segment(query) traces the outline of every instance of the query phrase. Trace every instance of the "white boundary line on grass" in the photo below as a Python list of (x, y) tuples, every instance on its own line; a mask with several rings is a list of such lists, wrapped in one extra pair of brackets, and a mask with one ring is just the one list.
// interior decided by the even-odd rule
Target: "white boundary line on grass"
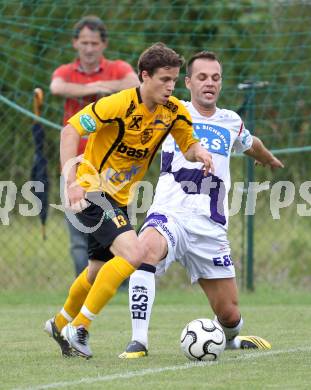
[[(204, 367), (211, 365), (218, 364), (218, 362), (192, 362), (181, 365), (170, 366), (155, 368), (145, 369), (109, 375), (92, 377), (87, 377), (72, 381), (58, 382), (27, 387), (12, 389), (15, 390), (35, 390), (56, 389), (84, 384), (88, 385), (94, 383), (118, 380), (123, 379), (127, 379), (139, 376), (144, 376), (150, 374), (155, 374), (170, 371), (186, 370), (191, 368)], [(246, 353), (242, 355), (222, 361), (222, 365), (228, 362), (233, 362), (272, 356), (284, 354), (311, 351), (311, 347), (301, 347), (284, 350), (258, 351), (250, 353)]]

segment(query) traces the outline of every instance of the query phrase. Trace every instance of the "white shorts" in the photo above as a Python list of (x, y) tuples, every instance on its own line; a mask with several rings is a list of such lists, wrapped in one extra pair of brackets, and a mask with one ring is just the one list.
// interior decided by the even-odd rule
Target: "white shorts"
[(227, 231), (223, 227), (212, 221), (207, 216), (198, 216), (181, 213), (171, 215), (158, 212), (158, 213), (153, 212), (147, 216), (141, 231), (148, 227), (153, 227), (162, 235), (166, 238), (168, 246), (168, 252), (166, 257), (157, 266), (157, 274), (160, 275), (164, 273), (174, 261), (177, 261), (185, 267), (191, 279), (191, 283), (197, 282), (199, 278), (208, 279), (214, 279), (231, 278), (235, 277), (235, 269), (230, 254), (230, 246), (227, 237)]

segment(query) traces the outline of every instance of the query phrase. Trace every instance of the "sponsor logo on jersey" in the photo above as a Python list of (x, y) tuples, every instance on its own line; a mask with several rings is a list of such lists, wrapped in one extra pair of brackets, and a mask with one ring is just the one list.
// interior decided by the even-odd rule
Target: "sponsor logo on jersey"
[(153, 129), (149, 128), (147, 129), (145, 129), (141, 135), (141, 143), (144, 145), (145, 144), (152, 138), (153, 134)]
[(143, 117), (142, 115), (133, 115), (132, 118), (131, 123), (129, 125), (129, 129), (132, 130), (140, 130)]
[(129, 170), (122, 170), (118, 172), (111, 168), (108, 168), (105, 173), (106, 178), (107, 182), (108, 180), (114, 184), (118, 184), (123, 183), (127, 181), (131, 181), (132, 178), (140, 171), (141, 167), (142, 166), (137, 166), (133, 165)]
[[(216, 153), (227, 157), (229, 154), (230, 144), (231, 140), (230, 131), (227, 129), (216, 125), (212, 125), (200, 123), (193, 123), (194, 133), (195, 138), (199, 139), (202, 146), (212, 153)], [(175, 142), (175, 150), (178, 151), (180, 150)]]
[(85, 130), (90, 133), (95, 132), (96, 130), (96, 123), (94, 119), (89, 115), (87, 114), (82, 114), (79, 119), (80, 123), (84, 130)]
[(118, 145), (118, 146), (116, 150), (120, 153), (130, 157), (132, 157), (136, 159), (143, 159), (147, 157), (149, 150), (148, 148), (143, 149), (139, 149), (132, 147), (127, 146), (127, 145), (122, 142)]

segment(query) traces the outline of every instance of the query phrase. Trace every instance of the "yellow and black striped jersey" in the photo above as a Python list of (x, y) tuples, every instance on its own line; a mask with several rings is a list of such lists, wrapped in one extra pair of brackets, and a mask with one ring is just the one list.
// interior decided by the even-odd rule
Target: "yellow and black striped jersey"
[(100, 99), (96, 102), (87, 106), (67, 121), (82, 135), (89, 135), (83, 162), (78, 166), (77, 175), (80, 184), (88, 191), (104, 191), (112, 197), (123, 207), (130, 202), (130, 195), (134, 193), (130, 188), (136, 183), (142, 179), (153, 159), (158, 149), (168, 134), (172, 134), (182, 152), (186, 152), (191, 144), (198, 142), (194, 137), (190, 114), (181, 102), (171, 95), (166, 105), (158, 105), (154, 112), (150, 112), (142, 101), (139, 88), (132, 88)]

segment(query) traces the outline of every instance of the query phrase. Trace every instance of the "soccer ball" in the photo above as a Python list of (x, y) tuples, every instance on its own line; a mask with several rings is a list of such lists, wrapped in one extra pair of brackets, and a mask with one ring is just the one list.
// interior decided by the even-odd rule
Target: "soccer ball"
[(226, 345), (226, 339), (222, 328), (218, 323), (210, 319), (197, 319), (188, 323), (183, 330), (181, 334), (181, 350), (189, 360), (196, 360), (205, 361), (216, 360), (224, 350)]

